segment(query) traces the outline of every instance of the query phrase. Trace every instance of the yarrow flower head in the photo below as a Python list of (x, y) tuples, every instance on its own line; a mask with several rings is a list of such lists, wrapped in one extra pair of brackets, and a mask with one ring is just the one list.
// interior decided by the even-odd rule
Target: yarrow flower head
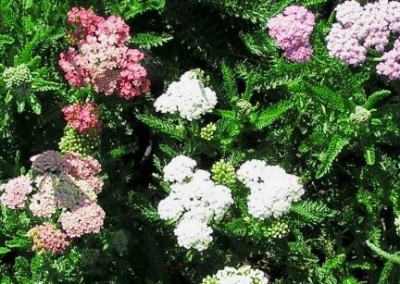
[(75, 32), (71, 35), (72, 43), (76, 43), (76, 47), (68, 47), (67, 51), (60, 54), (59, 64), (65, 73), (65, 77), (69, 84), (78, 88), (86, 86), (93, 86), (95, 92), (107, 95), (111, 95), (116, 92), (118, 96), (127, 99), (138, 96), (149, 91), (150, 86), (150, 82), (147, 78), (147, 72), (145, 68), (140, 65), (139, 61), (144, 58), (144, 54), (135, 49), (129, 49), (125, 44), (130, 39), (129, 32), (129, 27), (120, 17), (112, 16), (106, 19), (97, 15), (92, 10), (73, 8), (68, 14), (68, 21), (72, 24), (76, 26)]
[(315, 15), (302, 6), (292, 5), (286, 8), (284, 12), (269, 20), (267, 24), (269, 31), (269, 35), (274, 38), (277, 45), (284, 50), (284, 56), (291, 61), (300, 62), (305, 62), (310, 60), (313, 50), (309, 43), (315, 24)]
[(337, 22), (333, 24), (330, 32), (327, 38), (327, 46), (330, 56), (338, 58), (345, 64), (350, 65), (358, 65), (364, 62), (367, 57), (367, 50), (371, 48), (380, 53), (384, 53), (383, 60), (377, 67), (377, 73), (386, 76), (391, 80), (396, 80), (400, 79), (399, 49), (399, 43), (395, 43), (393, 50), (384, 52), (389, 43), (392, 33), (398, 34), (400, 31), (400, 3), (396, 1), (381, 0), (361, 6), (357, 1), (351, 0), (338, 5), (335, 9)]
[(233, 185), (236, 181), (236, 175), (234, 166), (230, 163), (223, 160), (220, 160), (213, 165), (211, 170), (213, 179), (216, 183), (221, 184), (228, 186)]
[(222, 270), (220, 270), (213, 276), (209, 276), (203, 279), (202, 284), (268, 284), (269, 280), (263, 271), (256, 269), (250, 268), (252, 267), (247, 265), (236, 269), (232, 267), (226, 267)]
[(95, 203), (89, 203), (75, 210), (62, 213), (60, 220), (63, 229), (66, 233), (68, 237), (74, 238), (76, 237), (80, 237), (85, 234), (96, 233), (100, 231), (103, 226), (105, 216), (105, 212), (100, 206)]
[(361, 125), (368, 121), (371, 117), (371, 112), (363, 107), (361, 106), (356, 106), (353, 113), (351, 113), (350, 118), (350, 119), (353, 123)]
[(186, 72), (181, 76), (179, 81), (172, 82), (165, 93), (158, 97), (154, 104), (156, 111), (163, 113), (168, 113), (172, 114), (177, 113), (183, 118), (190, 121), (199, 119), (203, 115), (212, 111), (217, 103), (217, 97), (215, 92), (208, 87), (205, 87), (201, 77), (199, 77), (197, 69)]
[(205, 126), (206, 127), (201, 128), (200, 137), (205, 140), (210, 141), (214, 138), (214, 134), (217, 129), (217, 127), (214, 123), (210, 123)]
[(248, 209), (249, 213), (256, 218), (263, 220), (272, 216), (275, 217), (279, 217), (288, 212), (292, 203), (298, 201), (304, 193), (304, 189), (300, 182), (298, 177), (286, 173), (285, 170), (277, 166), (268, 166), (264, 161), (256, 160), (251, 160), (244, 163), (237, 172), (238, 179), (243, 182), (246, 186), (250, 188), (250, 194), (247, 201)]
[(38, 173), (51, 172), (56, 172), (63, 171), (64, 169), (65, 163), (64, 159), (60, 153), (56, 151), (50, 150), (49, 150), (34, 156), (29, 159), (32, 163), (32, 170), (33, 170)]
[(274, 223), (267, 229), (266, 236), (270, 237), (274, 239), (280, 239), (286, 236), (289, 232), (289, 226), (287, 223), (279, 221), (278, 221)]
[(90, 102), (85, 104), (83, 103), (74, 104), (65, 106), (62, 110), (65, 116), (65, 119), (69, 125), (75, 129), (80, 133), (86, 133), (90, 130), (94, 130), (94, 131), (98, 130), (101, 126), (101, 122), (99, 118), (99, 110), (94, 102)]
[(32, 188), (30, 179), (25, 176), (21, 176), (10, 180), (6, 183), (0, 186), (0, 191), (4, 191), (0, 198), (0, 202), (5, 205), (9, 208), (13, 209), (18, 208), (23, 208), (28, 195), (32, 192)]
[(60, 230), (56, 228), (53, 224), (47, 222), (36, 226), (29, 230), (27, 234), (28, 237), (32, 238), (33, 242), (32, 251), (39, 250), (39, 254), (40, 254), (46, 251), (50, 251), (54, 254), (58, 253), (62, 253), (69, 245), (66, 234)]
[(199, 250), (203, 250), (207, 248), (212, 239), (211, 234), (213, 229), (208, 225), (213, 221), (217, 221), (221, 220), (233, 201), (231, 194), (230, 189), (222, 185), (215, 185), (210, 176), (209, 172), (203, 170), (195, 169), (197, 165), (195, 161), (185, 156), (178, 156), (171, 161), (164, 169), (164, 175), (167, 181), (172, 182), (170, 194), (158, 204), (158, 212), (161, 219), (177, 221), (177, 226), (173, 233), (177, 236), (179, 245), (188, 248), (193, 248)]

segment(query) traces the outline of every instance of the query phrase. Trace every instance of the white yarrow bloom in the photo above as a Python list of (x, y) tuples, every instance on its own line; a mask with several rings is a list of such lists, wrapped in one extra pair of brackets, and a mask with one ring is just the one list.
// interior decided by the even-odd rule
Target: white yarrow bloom
[(263, 271), (256, 269), (252, 269), (249, 265), (243, 266), (237, 269), (230, 267), (226, 267), (222, 270), (220, 270), (216, 273), (215, 278), (217, 284), (268, 284), (269, 280)]
[(198, 119), (204, 114), (212, 111), (215, 107), (217, 103), (217, 97), (215, 92), (208, 87), (205, 87), (203, 83), (196, 75), (193, 71), (188, 71), (180, 77), (179, 82), (172, 82), (165, 93), (158, 97), (154, 104), (156, 111), (163, 113), (178, 113), (181, 117), (190, 121)]
[(163, 170), (164, 174), (164, 180), (172, 183), (176, 182), (181, 183), (186, 179), (192, 177), (194, 173), (194, 169), (197, 165), (196, 161), (190, 158), (183, 155), (179, 155), (171, 160), (164, 168)]
[[(203, 224), (203, 238), (210, 241), (211, 236), (206, 238), (204, 232), (211, 230), (210, 235), (213, 231), (208, 225), (213, 221), (220, 221), (228, 209), (234, 202), (229, 188), (221, 185), (216, 185), (211, 179), (210, 172), (199, 169), (195, 170), (195, 161), (185, 156), (178, 156), (171, 161), (164, 169), (164, 177), (166, 181), (175, 182), (171, 184), (171, 190), (168, 196), (159, 203), (158, 208), (158, 212), (161, 219), (176, 221), (178, 224), (174, 232), (178, 239), (178, 243), (182, 246), (187, 248), (189, 246), (196, 249), (201, 248), (210, 242), (196, 240), (190, 241), (190, 235), (185, 230), (191, 226), (191, 223), (198, 225), (199, 223)], [(196, 245), (189, 245), (191, 242)]]
[(174, 233), (177, 237), (178, 244), (182, 247), (189, 249), (193, 248), (199, 251), (202, 251), (208, 248), (209, 245), (212, 241), (212, 237), (211, 235), (213, 231), (207, 224), (201, 221), (194, 219), (185, 219), (178, 223), (177, 227), (174, 229)]
[(256, 160), (251, 160), (244, 163), (237, 172), (238, 177), (246, 186), (250, 188), (250, 192), (247, 203), (249, 213), (256, 218), (263, 220), (272, 216), (275, 217), (279, 217), (289, 212), (292, 203), (300, 200), (301, 197), (304, 193), (304, 189), (300, 182), (298, 177), (286, 173), (285, 170), (277, 166), (268, 166), (264, 161)]

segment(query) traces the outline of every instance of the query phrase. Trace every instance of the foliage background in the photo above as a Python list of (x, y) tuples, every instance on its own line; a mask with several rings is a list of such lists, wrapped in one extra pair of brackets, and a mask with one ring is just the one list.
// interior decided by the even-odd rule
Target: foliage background
[[(23, 63), (28, 65), (35, 78), (33, 91), (25, 97), (9, 96), (1, 78), (0, 83), (0, 117), (0, 179), (4, 181), (26, 171), (30, 166), (29, 157), (47, 149), (57, 149), (65, 125), (61, 112), (62, 105), (90, 96), (90, 90), (76, 90), (67, 86), (58, 67), (58, 54), (66, 48), (66, 13), (73, 6), (91, 7), (99, 15), (119, 15), (130, 24), (132, 38), (130, 45), (141, 49), (146, 55), (145, 63), (152, 83), (152, 94), (128, 101), (102, 96), (93, 97), (101, 105), (104, 124), (98, 156), (102, 164), (106, 185), (99, 202), (107, 213), (105, 229), (101, 233), (76, 242), (65, 256), (35, 255), (29, 251), (30, 244), (24, 235), (31, 225), (28, 212), (15, 212), (2, 207), (0, 233), (0, 283), (200, 283), (201, 279), (228, 265), (249, 264), (268, 273), (273, 283), (399, 283), (400, 277), (399, 236), (395, 234), (394, 217), (400, 215), (399, 186), (399, 143), (400, 139), (399, 83), (386, 81), (374, 74), (374, 62), (369, 62), (358, 68), (349, 68), (328, 56), (324, 39), (333, 20), (332, 10), (340, 1), (314, 0), (299, 1), (245, 0), (147, 0), (58, 1), (0, 0), (0, 70)], [(267, 232), (278, 220), (258, 221), (249, 217), (245, 207), (247, 190), (237, 182), (232, 188), (237, 203), (225, 219), (215, 226), (213, 246), (203, 253), (181, 249), (177, 246), (171, 227), (158, 219), (156, 207), (168, 190), (161, 180), (163, 166), (181, 152), (199, 161), (201, 168), (208, 169), (221, 158), (230, 162), (237, 168), (246, 159), (261, 158), (271, 164), (278, 164), (291, 173), (302, 177), (306, 192), (301, 202), (292, 206), (291, 213), (279, 220), (289, 226), (290, 232), (282, 239), (269, 238)], [(218, 94), (219, 108), (199, 122), (189, 123), (179, 118), (155, 114), (152, 103), (172, 81), (191, 68), (202, 68), (211, 79), (210, 84)], [(307, 64), (290, 63), (284, 59), (265, 31), (265, 22), (294, 2), (314, 11), (318, 21), (312, 40), (315, 57)], [(373, 110), (371, 119), (360, 126), (349, 118), (357, 104)], [(208, 142), (200, 138), (200, 129), (210, 122), (216, 123), (217, 131), (213, 140)]]

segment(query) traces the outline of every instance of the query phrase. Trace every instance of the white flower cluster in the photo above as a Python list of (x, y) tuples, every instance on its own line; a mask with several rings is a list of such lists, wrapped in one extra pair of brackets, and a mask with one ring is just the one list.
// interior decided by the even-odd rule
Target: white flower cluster
[(246, 186), (250, 188), (250, 193), (247, 204), (249, 213), (253, 216), (262, 220), (272, 216), (275, 217), (279, 217), (288, 212), (292, 203), (298, 201), (304, 193), (304, 189), (300, 182), (298, 177), (286, 173), (285, 170), (277, 166), (269, 166), (264, 161), (258, 160), (251, 160), (244, 163), (237, 172), (238, 179), (243, 182)]
[(243, 266), (237, 269), (230, 267), (226, 267), (222, 270), (219, 270), (214, 277), (208, 280), (208, 279), (203, 280), (203, 284), (213, 283), (218, 284), (268, 284), (269, 280), (268, 279), (263, 271), (257, 269), (253, 269), (249, 266)]
[(217, 221), (221, 220), (228, 209), (233, 203), (230, 189), (221, 185), (217, 185), (211, 180), (209, 172), (203, 170), (195, 169), (197, 163), (190, 158), (181, 155), (173, 159), (164, 169), (164, 180), (171, 182), (171, 191), (169, 195), (158, 204), (158, 212), (161, 219), (177, 221), (177, 225), (174, 231), (179, 245), (188, 249), (193, 248), (200, 251), (206, 249), (212, 240), (212, 228), (208, 225), (213, 221)]
[(178, 112), (181, 117), (190, 121), (198, 119), (204, 114), (212, 111), (217, 103), (217, 97), (215, 92), (208, 87), (205, 87), (195, 70), (192, 70), (185, 73), (181, 76), (179, 81), (172, 82), (165, 93), (158, 97), (154, 104), (156, 111), (163, 113), (170, 113), (172, 114)]

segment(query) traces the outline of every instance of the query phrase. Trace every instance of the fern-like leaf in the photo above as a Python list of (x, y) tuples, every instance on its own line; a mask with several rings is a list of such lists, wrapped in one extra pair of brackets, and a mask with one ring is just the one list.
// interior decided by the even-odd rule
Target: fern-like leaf
[(350, 142), (350, 138), (342, 137), (338, 135), (334, 135), (331, 140), (329, 144), (328, 149), (324, 155), (323, 156), (322, 162), (317, 171), (316, 178), (322, 178), (325, 174), (329, 172), (334, 161), (338, 156), (346, 145)]
[(374, 252), (381, 257), (388, 260), (394, 262), (392, 263), (400, 264), (400, 257), (399, 255), (391, 254), (383, 250), (378, 246), (369, 241), (366, 241), (367, 246)]
[(345, 104), (343, 99), (341, 95), (327, 87), (326, 86), (307, 83), (305, 83), (306, 88), (312, 96), (313, 96), (325, 104), (340, 111), (344, 111), (345, 107)]
[(173, 36), (166, 34), (143, 33), (137, 33), (130, 41), (130, 43), (140, 48), (146, 49), (150, 49), (154, 47), (158, 47), (173, 39)]
[(275, 121), (281, 117), (282, 117), (284, 113), (293, 107), (293, 103), (290, 101), (282, 101), (266, 109), (260, 113), (251, 115), (251, 121), (254, 125), (257, 130), (260, 130), (270, 125)]
[(301, 201), (292, 205), (291, 207), (291, 211), (299, 215), (304, 219), (309, 222), (314, 223), (318, 223), (322, 221), (326, 218), (329, 218), (335, 216), (337, 212), (336, 211), (329, 208), (328, 206), (321, 202), (316, 202), (305, 200), (306, 201)]
[(376, 103), (380, 100), (390, 95), (391, 93), (391, 91), (387, 90), (381, 90), (379, 91), (378, 91), (369, 96), (363, 107), (367, 109), (369, 109), (373, 108)]
[(158, 130), (176, 139), (181, 140), (184, 138), (185, 134), (184, 129), (182, 129), (177, 127), (173, 124), (164, 119), (161, 119), (157, 117), (151, 115), (145, 114), (138, 114), (136, 115), (137, 119), (146, 124), (150, 127), (154, 129)]

